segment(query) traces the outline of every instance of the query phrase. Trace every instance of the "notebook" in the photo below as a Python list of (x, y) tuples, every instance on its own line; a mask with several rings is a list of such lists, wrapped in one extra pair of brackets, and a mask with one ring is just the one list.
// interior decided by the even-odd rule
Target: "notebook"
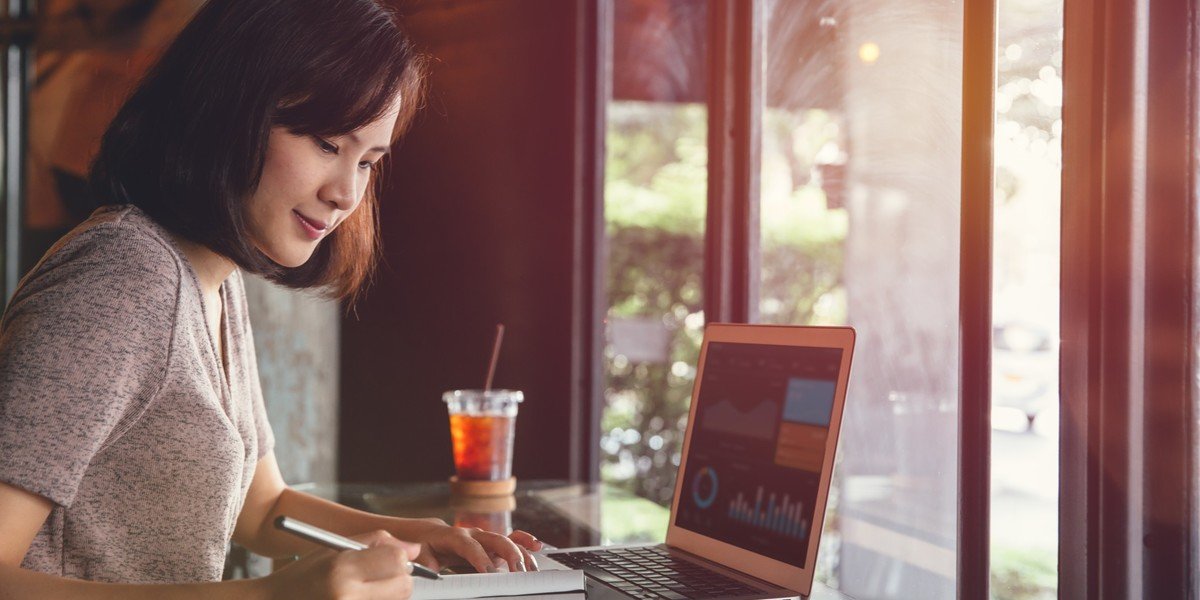
[(586, 571), (588, 599), (692, 599), (699, 598), (757, 600), (797, 597), (810, 594), (856, 336), (852, 328), (721, 324), (707, 325), (699, 359), (665, 545), (563, 549), (543, 553), (542, 568), (562, 566)]
[(541, 595), (562, 592), (569, 593), (549, 597), (582, 598), (586, 578), (581, 570), (554, 570), (504, 573), (445, 575), (437, 581), (415, 577), (412, 600), (476, 599), (535, 595), (540, 600), (546, 600), (547, 596)]

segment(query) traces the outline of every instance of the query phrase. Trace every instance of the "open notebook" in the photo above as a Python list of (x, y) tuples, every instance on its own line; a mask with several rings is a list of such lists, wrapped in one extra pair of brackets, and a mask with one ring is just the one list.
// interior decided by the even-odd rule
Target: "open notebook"
[[(585, 585), (585, 576), (582, 570), (550, 570), (540, 571), (505, 573), (446, 575), (436, 581), (415, 577), (412, 600), (440, 600), (538, 595), (538, 600), (548, 600), (552, 598), (582, 598)], [(565, 593), (563, 596), (542, 596), (542, 594)]]

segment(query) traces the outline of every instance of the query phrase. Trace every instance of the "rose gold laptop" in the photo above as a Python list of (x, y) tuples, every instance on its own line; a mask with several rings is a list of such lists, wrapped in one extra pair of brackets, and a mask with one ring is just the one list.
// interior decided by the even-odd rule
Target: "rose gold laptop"
[(663, 599), (702, 598), (757, 600), (800, 597), (810, 594), (856, 334), (852, 328), (721, 324), (708, 324), (703, 340), (665, 545), (559, 549), (544, 553), (543, 568), (579, 568), (588, 574), (588, 599), (627, 598)]

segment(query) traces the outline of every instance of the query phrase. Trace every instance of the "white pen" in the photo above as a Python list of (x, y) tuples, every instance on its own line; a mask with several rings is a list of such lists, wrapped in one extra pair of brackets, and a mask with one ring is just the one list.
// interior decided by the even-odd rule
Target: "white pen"
[[(306, 523), (284, 516), (279, 516), (274, 523), (277, 528), (312, 542), (331, 548), (339, 550), (364, 550), (370, 547), (365, 544)], [(442, 579), (439, 574), (421, 565), (409, 560), (413, 575), (435, 580)]]

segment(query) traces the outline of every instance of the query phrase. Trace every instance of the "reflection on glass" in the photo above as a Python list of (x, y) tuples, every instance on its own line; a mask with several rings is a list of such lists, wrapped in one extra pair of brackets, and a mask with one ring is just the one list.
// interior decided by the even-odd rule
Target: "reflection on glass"
[(760, 319), (771, 323), (850, 324), (858, 335), (825, 531), (818, 556), (818, 579), (859, 599), (955, 598), (956, 593), (958, 341), (962, 5), (951, 0), (871, 0), (798, 2), (767, 1), (762, 156)]
[[(702, 1), (614, 0), (613, 95), (607, 109), (607, 145), (605, 197), (608, 301), (605, 360), (605, 403), (602, 421), (602, 480), (665, 506), (671, 501), (704, 321), (701, 302), (707, 170), (705, 84), (707, 3)], [(665, 513), (651, 517), (654, 531), (665, 524)]]
[(1003, 0), (999, 3), (995, 148), (996, 180), (994, 224), (992, 421), (991, 578), (993, 596), (999, 600), (1057, 598), (1058, 436), (1058, 351), (1062, 65), (1062, 1), (1050, 0)]

